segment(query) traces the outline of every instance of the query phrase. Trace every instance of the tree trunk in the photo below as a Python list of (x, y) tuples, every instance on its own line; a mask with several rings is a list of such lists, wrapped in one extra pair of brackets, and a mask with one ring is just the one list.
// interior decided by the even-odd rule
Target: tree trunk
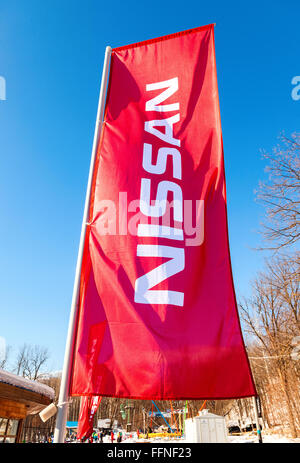
[(286, 402), (288, 414), (289, 427), (290, 427), (292, 437), (295, 438), (297, 437), (297, 431), (295, 425), (293, 412), (290, 398), (290, 394), (288, 386), (285, 371), (284, 373), (279, 365), (278, 370), (282, 389)]

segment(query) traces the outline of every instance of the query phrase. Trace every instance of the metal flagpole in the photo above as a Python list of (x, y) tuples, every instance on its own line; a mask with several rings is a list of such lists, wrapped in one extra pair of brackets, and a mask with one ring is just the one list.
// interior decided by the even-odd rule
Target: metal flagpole
[(258, 396), (257, 397), (253, 397), (253, 403), (255, 415), (256, 425), (256, 429), (259, 443), (263, 443), (262, 436), (260, 428), (259, 419), (258, 408), (257, 404)]
[(85, 238), (86, 234), (86, 227), (88, 218), (91, 192), (92, 181), (99, 137), (101, 132), (104, 114), (105, 100), (107, 86), (109, 66), (112, 49), (108, 46), (106, 48), (99, 99), (93, 144), (87, 188), (80, 239), (77, 262), (74, 283), (68, 331), (65, 351), (64, 364), (62, 373), (57, 416), (54, 437), (54, 443), (64, 443), (68, 406), (68, 397), (71, 371), (71, 362), (72, 352), (75, 335), (76, 323), (78, 307), (80, 280), (82, 262)]

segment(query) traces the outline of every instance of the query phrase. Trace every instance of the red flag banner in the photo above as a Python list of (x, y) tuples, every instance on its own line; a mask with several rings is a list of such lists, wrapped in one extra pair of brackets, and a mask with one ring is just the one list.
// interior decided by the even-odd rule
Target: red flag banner
[(214, 399), (248, 397), (256, 394), (241, 331), (232, 277), (228, 240), (224, 166), (215, 59), (213, 26), (211, 25), (115, 49), (112, 54), (104, 124), (97, 152), (81, 277), (79, 310), (70, 395), (92, 395), (144, 399)]
[(101, 402), (102, 397), (98, 396), (86, 396), (81, 399), (81, 402), (79, 416), (77, 434), (77, 439), (88, 439), (92, 435), (93, 431), (93, 423), (95, 414)]

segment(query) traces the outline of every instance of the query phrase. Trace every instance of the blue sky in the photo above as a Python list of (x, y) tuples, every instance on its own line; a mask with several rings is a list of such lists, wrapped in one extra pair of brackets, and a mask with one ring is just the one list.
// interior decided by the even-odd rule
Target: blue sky
[(259, 149), (272, 149), (281, 130), (288, 134), (299, 129), (300, 102), (291, 98), (292, 78), (300, 74), (299, 20), (300, 6), (298, 1), (261, 1), (244, 2), (188, 0), (105, 2), (93, 0), (25, 0), (0, 0), (0, 75), (6, 79), (7, 99), (0, 102), (0, 154), (1, 158), (0, 181), (1, 203), (0, 252), (1, 268), (0, 333), (15, 350), (24, 342), (48, 346), (51, 353), (49, 369), (60, 369), (62, 365), (80, 231), (104, 53), (106, 45), (115, 47), (215, 22), (217, 68), (225, 157), (230, 241), (233, 272), (238, 295), (249, 295), (249, 282), (263, 266), (264, 255), (252, 249), (261, 242), (257, 232), (264, 210), (254, 202), (254, 190), (265, 175)]

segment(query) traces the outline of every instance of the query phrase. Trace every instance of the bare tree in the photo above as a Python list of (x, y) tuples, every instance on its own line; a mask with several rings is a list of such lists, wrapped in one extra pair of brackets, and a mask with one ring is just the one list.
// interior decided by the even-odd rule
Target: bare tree
[(15, 369), (16, 374), (24, 376), (23, 371), (25, 368), (26, 360), (28, 356), (28, 348), (30, 347), (25, 344), (22, 345), (19, 349), (16, 360)]
[[(245, 327), (245, 331), (252, 335), (252, 353), (254, 350), (254, 359), (261, 360), (260, 366), (264, 371), (264, 376), (260, 370), (256, 377), (256, 383), (259, 376), (259, 387), (265, 391), (267, 390), (272, 395), (277, 393), (278, 407), (281, 400), (285, 405), (287, 420), (293, 436), (296, 437), (300, 427), (299, 394), (299, 371), (291, 359), (292, 343), (293, 337), (299, 333), (300, 300), (299, 285), (299, 259), (296, 253), (296, 257), (278, 256), (267, 263), (267, 271), (260, 274), (253, 284), (253, 296), (242, 303), (240, 307), (242, 319)], [(272, 359), (266, 364), (266, 359)], [(268, 404), (263, 405), (268, 409)], [(256, 371), (259, 366), (256, 364)]]
[(277, 258), (267, 262), (267, 275), (266, 277), (270, 285), (276, 290), (278, 290), (280, 299), (285, 308), (286, 315), (285, 328), (291, 337), (294, 337), (300, 335), (300, 284), (300, 252), (297, 251), (289, 255), (277, 255)]
[(5, 351), (3, 356), (0, 360), (0, 369), (6, 369), (7, 367), (8, 362), (11, 352), (11, 346), (6, 346)]
[(20, 347), (17, 357), (16, 362), (15, 370), (17, 374), (32, 380), (38, 380), (42, 375), (41, 369), (45, 366), (46, 363), (49, 358), (49, 353), (47, 348), (38, 345), (32, 346), (25, 344)]
[(300, 133), (293, 133), (290, 138), (283, 136), (280, 137), (280, 143), (275, 147), (271, 153), (262, 152), (263, 158), (267, 160), (269, 164), (266, 169), (269, 174), (269, 178), (267, 182), (261, 182), (257, 194), (257, 198), (266, 208), (266, 219), (263, 225), (263, 234), (265, 238), (270, 244), (266, 248), (278, 250), (283, 247), (296, 243), (300, 237)]

